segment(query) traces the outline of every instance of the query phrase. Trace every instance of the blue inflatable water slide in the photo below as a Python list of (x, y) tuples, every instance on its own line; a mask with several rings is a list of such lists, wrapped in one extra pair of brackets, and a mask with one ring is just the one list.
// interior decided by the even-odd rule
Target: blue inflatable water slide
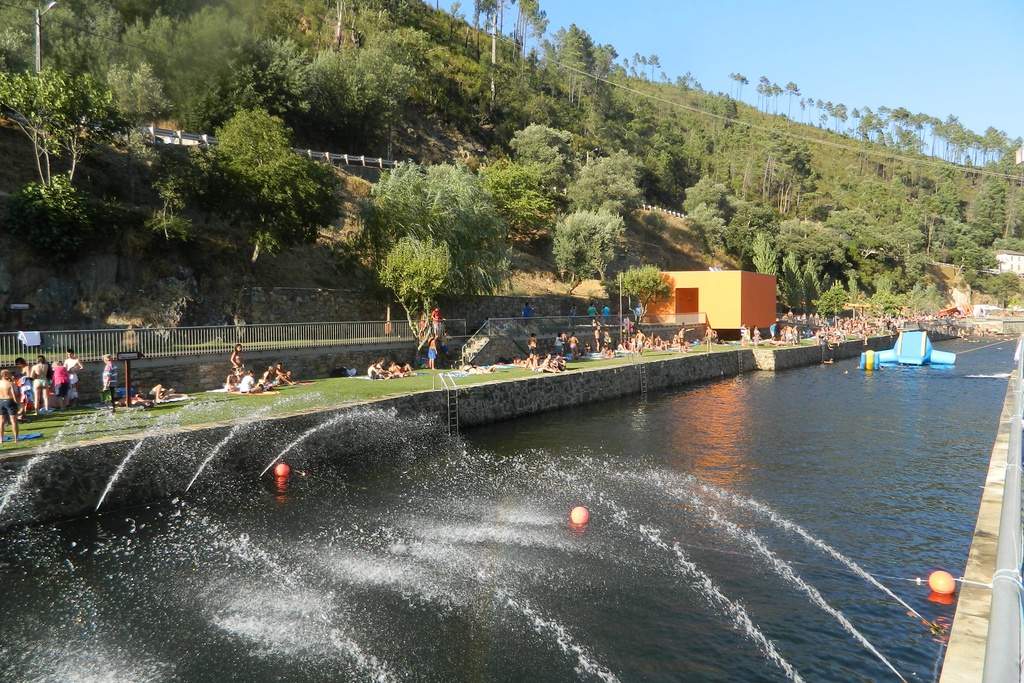
[(933, 349), (931, 342), (926, 332), (921, 330), (901, 331), (894, 347), (890, 349), (874, 353), (869, 351), (861, 355), (861, 367), (868, 369), (882, 365), (900, 364), (905, 365), (922, 365), (926, 364), (941, 365), (954, 365), (957, 354)]

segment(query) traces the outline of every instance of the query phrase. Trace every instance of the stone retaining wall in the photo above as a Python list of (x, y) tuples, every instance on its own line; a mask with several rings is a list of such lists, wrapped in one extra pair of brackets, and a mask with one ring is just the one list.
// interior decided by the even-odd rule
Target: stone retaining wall
[[(0, 526), (73, 517), (93, 512), (109, 479), (129, 454), (132, 458), (104, 503), (103, 510), (112, 510), (182, 494), (200, 463), (217, 449), (216, 477), (253, 477), (278, 453), (298, 438), (308, 438), (288, 456), (297, 464), (316, 457), (345, 458), (354, 468), (373, 461), (373, 452), (394, 453), (395, 443), (385, 441), (397, 432), (417, 434), (417, 448), (425, 441), (444, 438), (440, 426), (447, 423), (447, 395), (439, 389), (348, 405), (324, 406), (285, 415), (268, 415), (255, 420), (250, 415), (234, 422), (154, 431), (136, 437), (102, 439), (61, 449), (52, 444), (32, 452), (15, 454), (0, 460), (9, 480), (19, 473), (24, 479), (0, 519)], [(466, 427), (640, 393), (640, 362), (588, 370), (585, 365), (564, 374), (535, 376), (459, 388), (459, 425)], [(754, 370), (777, 370), (818, 364), (823, 360), (820, 347), (770, 348), (761, 347), (675, 357), (642, 362), (649, 391), (730, 377)], [(865, 346), (859, 341), (844, 344), (835, 350), (835, 357), (856, 357)], [(870, 339), (870, 347), (891, 348), (892, 338)], [(201, 404), (189, 404), (180, 410), (201, 409)]]

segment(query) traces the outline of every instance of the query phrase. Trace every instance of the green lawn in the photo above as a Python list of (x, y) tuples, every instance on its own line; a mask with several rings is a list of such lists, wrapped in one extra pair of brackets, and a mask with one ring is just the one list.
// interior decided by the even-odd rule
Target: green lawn
[[(311, 385), (288, 387), (261, 395), (244, 395), (213, 393), (194, 394), (191, 401), (162, 404), (147, 410), (139, 408), (119, 409), (114, 416), (93, 406), (83, 406), (63, 412), (29, 418), (30, 422), (19, 425), (21, 434), (40, 433), (42, 437), (17, 443), (5, 442), (0, 453), (9, 454), (15, 451), (102, 438), (123, 437), (153, 429), (171, 429), (181, 426), (192, 426), (244, 419), (251, 416), (274, 415), (313, 410), (354, 402), (441, 388), (440, 371), (423, 370), (415, 377), (375, 381), (352, 378), (321, 379)], [(510, 369), (488, 374), (454, 378), (458, 386), (536, 376), (540, 374), (520, 369)], [(584, 368), (612, 367), (636, 362), (630, 357), (569, 363), (568, 373)], [(679, 356), (678, 352), (646, 352), (642, 360), (657, 360)], [(735, 345), (717, 345), (712, 352), (737, 350)], [(688, 355), (704, 354), (702, 347)]]

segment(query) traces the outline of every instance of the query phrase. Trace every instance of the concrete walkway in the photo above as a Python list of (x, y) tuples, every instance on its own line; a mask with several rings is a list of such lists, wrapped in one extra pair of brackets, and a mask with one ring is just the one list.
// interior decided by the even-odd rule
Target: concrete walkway
[(1010, 423), (1013, 406), (1013, 389), (1016, 379), (1016, 374), (1009, 380), (1007, 392), (992, 453), (971, 547), (963, 578), (968, 581), (986, 585), (961, 584), (948, 647), (943, 664), (939, 683), (977, 683), (982, 680), (991, 601), (991, 590), (987, 586), (992, 580), (995, 562), (1009, 442)]

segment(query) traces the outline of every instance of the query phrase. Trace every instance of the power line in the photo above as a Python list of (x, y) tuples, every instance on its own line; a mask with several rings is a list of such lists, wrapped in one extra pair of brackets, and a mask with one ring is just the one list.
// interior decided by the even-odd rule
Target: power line
[[(785, 129), (771, 128), (748, 121), (728, 117), (658, 96), (590, 73), (546, 56), (540, 56), (540, 60), (592, 80), (603, 83), (640, 97), (732, 124), (737, 124), (772, 135), (777, 135), (864, 155), (877, 157), (887, 161), (901, 160), (907, 163), (924, 165), (939, 169), (949, 169), (966, 170), (979, 176), (996, 177), (1018, 182), (1022, 180), (1019, 175), (958, 166), (946, 161), (915, 157), (869, 148), (857, 147), (826, 139), (814, 137)], [(517, 43), (505, 36), (497, 36), (503, 41), (519, 47)]]
[(71, 22), (64, 20), (59, 17), (55, 17), (50, 21), (58, 23), (67, 28), (81, 32), (111, 43), (114, 43), (126, 47), (139, 50), (155, 56), (164, 56), (163, 53), (135, 44), (124, 42), (123, 40), (111, 38), (108, 36), (95, 32)]
[[(79, 25), (74, 22), (66, 20), (58, 16), (52, 16), (48, 19), (48, 23), (53, 22), (61, 25), (72, 30), (87, 34), (105, 41), (117, 44), (126, 47), (139, 50), (155, 56), (163, 56), (163, 53), (155, 51), (149, 48), (130, 43), (101, 34)], [(36, 11), (32, 8), (0, 1), (0, 6), (18, 9), (31, 13)]]

